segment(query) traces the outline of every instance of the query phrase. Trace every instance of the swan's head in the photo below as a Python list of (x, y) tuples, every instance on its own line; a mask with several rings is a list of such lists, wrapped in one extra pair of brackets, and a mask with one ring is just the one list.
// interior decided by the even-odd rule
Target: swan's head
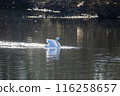
[(61, 40), (60, 37), (56, 37), (57, 42), (59, 40)]

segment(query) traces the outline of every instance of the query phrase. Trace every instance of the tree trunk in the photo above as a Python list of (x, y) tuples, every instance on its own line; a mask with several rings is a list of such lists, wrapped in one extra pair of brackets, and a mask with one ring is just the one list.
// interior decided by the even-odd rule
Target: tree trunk
[(99, 0), (97, 0), (98, 5), (102, 4), (101, 3), (101, 1)]

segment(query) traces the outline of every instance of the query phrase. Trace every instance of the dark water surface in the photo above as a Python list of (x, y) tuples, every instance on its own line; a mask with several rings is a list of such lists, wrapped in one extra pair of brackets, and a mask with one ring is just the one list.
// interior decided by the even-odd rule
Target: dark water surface
[(14, 42), (18, 42), (35, 43), (45, 44), (47, 38), (54, 38), (58, 36), (62, 38), (60, 42), (62, 46), (67, 46), (80, 47), (80, 49), (66, 49), (54, 50), (42, 48), (15, 48), (0, 47), (0, 79), (15, 79), (19, 80), (24, 79), (22, 80), (30, 79), (34, 80), (45, 79), (45, 80), (68, 79), (80, 80), (87, 79), (94, 80), (92, 79), (99, 80), (111, 80), (120, 79), (120, 20), (108, 20), (86, 19), (88, 20), (80, 19), (40, 19), (42, 18), (33, 19), (27, 18), (26, 12), (7, 10), (0, 10), (0, 41)]

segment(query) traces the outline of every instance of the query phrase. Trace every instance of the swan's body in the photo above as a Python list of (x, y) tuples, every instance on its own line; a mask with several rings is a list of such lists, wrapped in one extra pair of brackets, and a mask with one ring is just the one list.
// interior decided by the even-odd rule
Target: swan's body
[(61, 39), (58, 37), (56, 37), (56, 40), (51, 39), (47, 39), (46, 41), (48, 44), (44, 47), (49, 48), (57, 48), (61, 47), (60, 43), (57, 41)]

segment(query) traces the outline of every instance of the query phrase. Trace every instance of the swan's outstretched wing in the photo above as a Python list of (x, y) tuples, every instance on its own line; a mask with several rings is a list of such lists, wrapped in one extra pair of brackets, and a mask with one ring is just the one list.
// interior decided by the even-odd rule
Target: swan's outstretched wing
[(49, 47), (57, 47), (57, 44), (55, 40), (47, 39), (46, 42), (47, 42)]

